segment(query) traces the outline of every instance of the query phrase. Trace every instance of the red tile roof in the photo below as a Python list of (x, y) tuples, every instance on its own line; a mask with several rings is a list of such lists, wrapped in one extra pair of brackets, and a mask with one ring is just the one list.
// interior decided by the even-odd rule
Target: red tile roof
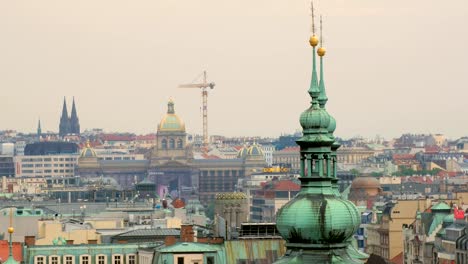
[(441, 149), (437, 146), (429, 146), (425, 147), (425, 153), (439, 153)]
[(298, 152), (300, 151), (300, 147), (298, 146), (296, 147), (287, 147), (281, 150), (278, 151), (280, 152)]
[(136, 136), (136, 140), (156, 140), (156, 135), (154, 134), (149, 134), (147, 135), (142, 135)]
[(403, 252), (400, 252), (399, 254), (390, 260), (392, 262), (390, 263), (397, 264), (403, 264)]
[[(9, 245), (8, 241), (4, 240), (0, 240), (0, 259), (4, 262), (8, 259), (9, 255)], [(16, 261), (20, 262), (24, 259), (23, 258), (22, 252), (23, 252), (21, 243), (19, 242), (14, 242), (12, 243), (13, 251), (13, 256)]]
[(437, 175), (437, 176), (442, 177), (453, 177), (457, 176), (457, 172), (449, 171), (439, 171)]
[(101, 136), (104, 141), (134, 141), (136, 137), (133, 135), (125, 135), (109, 134), (105, 134)]

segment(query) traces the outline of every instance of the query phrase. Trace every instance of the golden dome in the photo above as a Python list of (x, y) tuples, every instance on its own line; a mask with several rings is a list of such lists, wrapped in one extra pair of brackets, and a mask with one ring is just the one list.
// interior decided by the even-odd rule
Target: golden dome
[(323, 56), (325, 55), (326, 51), (326, 49), (322, 47), (318, 48), (317, 52), (318, 56), (322, 57)]
[(319, 41), (318, 37), (315, 35), (314, 35), (310, 37), (309, 41), (310, 45), (314, 47), (318, 45)]
[(185, 132), (185, 125), (183, 121), (179, 116), (175, 114), (174, 106), (174, 102), (170, 98), (168, 105), (168, 109), (167, 113), (162, 119), (158, 127), (158, 131), (168, 131), (172, 132), (176, 131)]
[(97, 157), (97, 155), (93, 148), (91, 146), (89, 139), (88, 139), (86, 143), (86, 145), (81, 152), (80, 157), (86, 158), (87, 157)]
[(166, 114), (162, 119), (159, 125), (158, 130), (161, 131), (184, 131), (185, 133), (185, 125), (181, 118), (175, 114)]
[(14, 232), (14, 228), (13, 227), (9, 227), (8, 229), (8, 233), (12, 234)]

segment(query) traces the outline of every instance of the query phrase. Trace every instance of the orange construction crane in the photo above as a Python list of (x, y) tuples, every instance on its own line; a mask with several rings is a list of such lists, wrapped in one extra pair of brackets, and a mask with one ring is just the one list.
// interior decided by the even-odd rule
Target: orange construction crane
[(203, 73), (203, 83), (184, 84), (177, 86), (180, 88), (197, 88), (201, 89), (202, 93), (202, 107), (203, 113), (203, 142), (205, 149), (207, 149), (209, 144), (208, 127), (208, 113), (207, 104), (208, 92), (207, 88), (213, 89), (215, 85), (216, 84), (212, 82), (208, 83), (207, 80), (207, 75), (205, 70)]

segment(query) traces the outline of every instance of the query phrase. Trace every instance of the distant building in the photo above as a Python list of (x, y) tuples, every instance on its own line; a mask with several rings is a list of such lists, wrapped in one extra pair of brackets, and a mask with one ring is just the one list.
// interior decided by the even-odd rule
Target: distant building
[(75, 174), (74, 170), (77, 163), (78, 155), (76, 154), (59, 154), (55, 155), (45, 155), (23, 156), (15, 156), (15, 166), (16, 170), (15, 173), (16, 177), (71, 177)]
[(280, 164), (289, 166), (293, 171), (299, 171), (300, 167), (300, 162), (299, 147), (296, 146), (283, 148), (284, 149), (274, 151), (272, 155), (273, 160), (273, 164)]
[(215, 206), (215, 214), (225, 219), (228, 228), (229, 233), (231, 233), (242, 226), (240, 225), (248, 220), (248, 204), (247, 197), (244, 193), (240, 192), (232, 192), (227, 193), (220, 193), (216, 195)]
[(411, 224), (415, 219), (417, 210), (424, 211), (430, 206), (430, 200), (420, 199), (414, 200), (398, 200), (395, 204), (391, 203), (386, 204), (382, 211), (381, 215), (376, 217), (377, 220), (367, 226), (367, 231), (368, 237), (367, 242), (366, 253), (377, 255), (388, 261), (396, 257), (403, 252), (403, 235), (401, 229), (402, 226)]
[(47, 141), (49, 142), (43, 142), (31, 143), (26, 145), (24, 151), (24, 155), (27, 156), (48, 155), (71, 154), (78, 154), (78, 145), (74, 143), (66, 142), (58, 142), (60, 141), (53, 142)]
[(63, 137), (70, 134), (79, 135), (80, 135), (80, 126), (78, 117), (76, 109), (74, 97), (73, 100), (72, 107), (71, 116), (68, 116), (68, 112), (65, 97), (64, 99), (62, 113), (60, 120), (59, 127), (59, 136)]
[(288, 202), (293, 199), (300, 190), (300, 185), (296, 182), (291, 181), (293, 180), (271, 180), (273, 181), (268, 181), (262, 184), (262, 188), (254, 191), (252, 198), (252, 203), (250, 211), (250, 221), (255, 222), (275, 222), (276, 218), (276, 214), (279, 209)]
[(0, 155), (0, 176), (13, 177), (15, 176), (15, 165), (13, 156), (10, 156)]

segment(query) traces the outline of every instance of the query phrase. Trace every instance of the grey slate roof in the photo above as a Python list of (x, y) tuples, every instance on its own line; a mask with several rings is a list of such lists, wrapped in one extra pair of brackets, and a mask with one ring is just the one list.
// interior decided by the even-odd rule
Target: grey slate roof
[(114, 238), (121, 238), (138, 237), (159, 236), (163, 237), (168, 236), (180, 236), (180, 230), (167, 228), (163, 228), (165, 229), (139, 229), (130, 231), (114, 236)]

